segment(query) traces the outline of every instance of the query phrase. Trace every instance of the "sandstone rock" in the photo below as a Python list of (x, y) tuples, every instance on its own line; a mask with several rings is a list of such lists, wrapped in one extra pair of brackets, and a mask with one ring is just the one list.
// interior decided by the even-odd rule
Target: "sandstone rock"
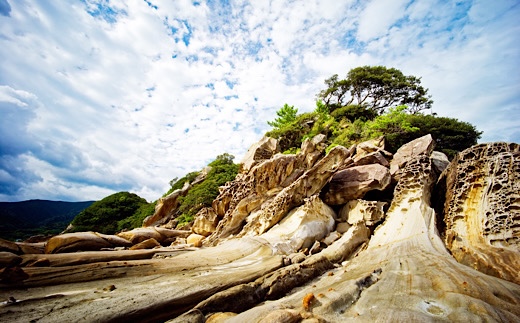
[(444, 153), (437, 151), (433, 151), (431, 155), (432, 162), (434, 170), (439, 174), (440, 174), (446, 169), (450, 162), (448, 158)]
[(195, 234), (191, 234), (191, 235), (187, 237), (186, 242), (188, 244), (190, 244), (194, 246), (195, 247), (200, 247), (202, 246), (202, 242), (205, 237), (203, 235)]
[(382, 136), (377, 138), (363, 142), (357, 145), (356, 148), (356, 155), (358, 158), (367, 155), (371, 153), (380, 151), (385, 150), (385, 140), (384, 136)]
[(20, 254), (21, 252), (21, 251), (18, 245), (14, 242), (6, 240), (0, 238), (0, 251), (10, 252), (16, 254)]
[(335, 215), (334, 211), (320, 200), (317, 196), (313, 196), (305, 201), (304, 205), (293, 210), (281, 221), (269, 231), (259, 236), (270, 242), (269, 243), (274, 247), (276, 253), (288, 255), (296, 252), (305, 248), (310, 248), (315, 241), (320, 240), (329, 234), (333, 228)]
[(204, 236), (208, 236), (215, 231), (218, 224), (218, 218), (213, 208), (202, 208), (197, 214), (194, 222), (192, 228), (193, 232)]
[(335, 173), (332, 177), (323, 195), (324, 202), (330, 205), (338, 205), (343, 204), (351, 200), (362, 198), (367, 192), (374, 190), (384, 190), (390, 185), (391, 177), (388, 168), (378, 164), (370, 164), (372, 165), (357, 166), (348, 168)]
[[(358, 321), (364, 322), (385, 321), (478, 321), (482, 320), (497, 321), (517, 321), (520, 317), (520, 286), (491, 276), (487, 276), (457, 263), (447, 251), (437, 233), (433, 209), (429, 206), (430, 194), (435, 178), (428, 156), (421, 156), (407, 164), (404, 168), (385, 222), (377, 228), (366, 249), (345, 263), (345, 267), (334, 270), (313, 280), (312, 287), (295, 289), (279, 299), (263, 303), (246, 311), (241, 310), (233, 321), (252, 322), (259, 321), (269, 313), (288, 308), (307, 313), (306, 318), (329, 322)], [(303, 301), (310, 293), (314, 295), (312, 304), (306, 307)]]
[(116, 235), (110, 235), (106, 234), (96, 233), (97, 235), (105, 240), (110, 243), (112, 247), (128, 247), (132, 246), (132, 243), (128, 240), (123, 238)]
[(206, 323), (223, 323), (228, 319), (233, 317), (237, 315), (236, 313), (230, 312), (221, 312), (210, 315), (208, 318), (205, 322)]
[(331, 245), (334, 241), (338, 240), (341, 236), (341, 235), (338, 231), (335, 231), (331, 232), (324, 238), (322, 242), (326, 244), (327, 245)]
[(348, 229), (352, 226), (347, 222), (341, 222), (337, 224), (336, 231), (341, 234), (342, 234), (348, 231)]
[(289, 186), (285, 188), (272, 199), (263, 204), (259, 211), (255, 213), (247, 219), (247, 222), (239, 236), (250, 235), (258, 235), (263, 233), (281, 220), (287, 213), (290, 210), (296, 206), (303, 204), (305, 198), (309, 197), (319, 192), (338, 168), (344, 163), (348, 156), (348, 150), (341, 146), (335, 146), (329, 153)]
[(46, 242), (31, 243), (23, 242), (16, 242), (16, 243), (21, 251), (22, 254), (44, 254), (45, 252), (45, 248)]
[(197, 184), (201, 182), (205, 179), (210, 168), (207, 167), (200, 172), (200, 173), (191, 183), (185, 182), (183, 188), (175, 191), (164, 197), (161, 197), (158, 201), (155, 208), (154, 214), (146, 218), (143, 222), (144, 227), (152, 226), (156, 226), (168, 223), (170, 221), (175, 217), (175, 213), (179, 205), (179, 197), (185, 196), (192, 186)]
[(341, 221), (345, 221), (352, 225), (358, 222), (364, 222), (368, 226), (372, 226), (381, 221), (384, 217), (384, 206), (388, 203), (384, 202), (373, 201), (357, 200), (353, 200), (348, 202), (345, 206), (343, 206), (339, 213), (339, 217)]
[(495, 143), (478, 145), (461, 152), (450, 165), (444, 176), (446, 197), (444, 207), (444, 221), (446, 225), (446, 244), (456, 259), (460, 262), (487, 274), (492, 275), (520, 284), (519, 270), (520, 266), (520, 144)]
[(45, 249), (45, 253), (49, 254), (54, 253), (61, 253), (81, 251), (88, 251), (99, 250), (103, 248), (111, 248), (112, 244), (97, 234), (93, 232), (77, 232), (75, 233), (68, 233), (55, 236), (48, 240)]
[(307, 138), (301, 145), (301, 155), (305, 156), (306, 166), (307, 168), (312, 167), (315, 163), (322, 155), (325, 150), (326, 146), (325, 142), (326, 140), (326, 136), (322, 134), (319, 134), (311, 139)]
[(129, 241), (133, 244), (136, 244), (144, 241), (148, 239), (153, 238), (160, 243), (166, 238), (153, 227), (147, 227), (143, 228), (136, 228), (130, 231), (121, 232), (116, 235)]
[(151, 249), (161, 246), (159, 242), (153, 238), (150, 238), (132, 246), (131, 248), (130, 246), (130, 250), (134, 250)]
[(256, 164), (260, 161), (264, 160), (269, 159), (277, 153), (280, 152), (280, 147), (277, 140), (270, 137), (264, 136), (260, 141), (252, 145), (248, 150), (246, 154), (240, 163), (242, 164), (242, 171), (247, 172)]
[(22, 262), (22, 257), (19, 256), (11, 252), (4, 251), (0, 251), (0, 268), (5, 267), (10, 267), (18, 265)]
[(376, 151), (368, 154), (359, 156), (357, 154), (354, 158), (354, 163), (357, 167), (358, 166), (373, 164), (379, 164), (383, 166), (388, 168), (390, 164), (380, 151)]
[(429, 134), (422, 137), (416, 139), (404, 145), (398, 149), (393, 158), (390, 164), (390, 172), (392, 176), (409, 161), (414, 159), (420, 155), (430, 156), (433, 150), (434, 146), (434, 141), (431, 135)]

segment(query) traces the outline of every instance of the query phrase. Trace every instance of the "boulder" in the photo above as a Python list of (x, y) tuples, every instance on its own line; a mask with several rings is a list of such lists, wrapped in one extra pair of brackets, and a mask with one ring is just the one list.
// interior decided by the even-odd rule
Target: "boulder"
[(37, 242), (33, 243), (21, 242), (16, 242), (16, 243), (19, 247), (23, 255), (24, 254), (44, 254), (45, 252), (45, 248), (46, 242)]
[(488, 274), (520, 284), (519, 272), (520, 268), (520, 220), (520, 144), (494, 143), (474, 146), (458, 154), (449, 166), (440, 181), (445, 188), (444, 221), (446, 225), (445, 238), (446, 245), (453, 255), (459, 262)]
[(372, 226), (381, 221), (384, 217), (384, 206), (388, 203), (384, 202), (374, 201), (357, 200), (353, 200), (348, 202), (345, 206), (343, 206), (339, 213), (340, 220), (345, 221), (352, 225), (359, 222), (364, 222), (368, 226)]
[(191, 235), (187, 237), (186, 242), (187, 244), (192, 245), (195, 247), (201, 247), (202, 245), (202, 241), (204, 240), (205, 236), (198, 234), (191, 234)]
[(22, 262), (23, 258), (11, 252), (4, 251), (0, 251), (0, 268), (6, 267), (10, 267), (18, 265)]
[(132, 246), (131, 248), (130, 246), (130, 250), (131, 250), (152, 249), (161, 246), (159, 242), (153, 238), (150, 238)]
[(299, 251), (305, 248), (310, 248), (315, 241), (320, 240), (325, 237), (333, 230), (336, 216), (334, 211), (316, 196), (314, 196), (305, 200), (304, 205), (296, 208), (289, 212), (285, 218), (267, 232), (260, 236), (272, 245), (276, 253), (288, 255)]
[(338, 205), (343, 204), (351, 200), (362, 198), (367, 192), (374, 190), (378, 190), (382, 191), (388, 187), (391, 181), (389, 169), (379, 164), (370, 164), (372, 165), (367, 165), (351, 167), (337, 172), (333, 175), (323, 195), (324, 202), (330, 205)]
[(62, 253), (82, 251), (91, 251), (100, 250), (103, 248), (112, 248), (113, 246), (110, 242), (102, 238), (99, 234), (92, 232), (76, 232), (74, 233), (68, 233), (55, 236), (49, 239), (45, 247), (45, 253), (49, 254), (56, 253)]
[(347, 222), (339, 222), (336, 227), (336, 231), (341, 234), (342, 234), (348, 231), (348, 229), (352, 226)]
[(389, 167), (390, 164), (380, 151), (374, 151), (376, 152), (367, 153), (369, 154), (358, 156), (357, 154), (354, 158), (354, 165), (357, 166), (373, 164), (379, 164), (385, 167)]
[(320, 192), (325, 185), (338, 168), (342, 165), (349, 156), (349, 151), (345, 148), (341, 146), (336, 146), (324, 157), (289, 186), (280, 191), (275, 197), (265, 202), (258, 211), (252, 214), (246, 219), (247, 223), (241, 232), (238, 236), (253, 235), (260, 235), (279, 222), (289, 211), (295, 207), (303, 204), (305, 199)]
[(374, 152), (383, 151), (385, 150), (385, 140), (384, 136), (380, 136), (380, 137), (360, 143), (356, 146), (356, 154), (355, 154), (358, 158), (369, 154)]
[(192, 231), (196, 233), (204, 236), (208, 236), (215, 231), (219, 220), (213, 208), (202, 208), (197, 214), (192, 227)]
[(133, 245), (144, 241), (148, 239), (153, 238), (160, 243), (167, 238), (162, 235), (153, 227), (146, 227), (142, 228), (136, 228), (130, 231), (121, 232), (116, 235), (131, 242)]
[(252, 145), (248, 150), (246, 154), (240, 163), (242, 164), (242, 171), (247, 172), (256, 164), (260, 161), (264, 160), (269, 159), (277, 153), (280, 152), (280, 147), (276, 139), (270, 137), (264, 136), (260, 141)]
[(7, 240), (1, 239), (0, 237), (0, 251), (10, 252), (16, 254), (21, 254), (21, 251), (18, 245), (14, 242)]
[(394, 155), (392, 160), (390, 164), (390, 172), (393, 177), (396, 174), (398, 170), (402, 168), (408, 161), (412, 160), (421, 155), (430, 156), (434, 148), (434, 141), (431, 135), (429, 134), (422, 137), (416, 139), (400, 147)]
[(434, 170), (439, 174), (440, 174), (446, 169), (450, 162), (448, 158), (444, 153), (437, 151), (433, 151), (431, 155), (432, 162)]

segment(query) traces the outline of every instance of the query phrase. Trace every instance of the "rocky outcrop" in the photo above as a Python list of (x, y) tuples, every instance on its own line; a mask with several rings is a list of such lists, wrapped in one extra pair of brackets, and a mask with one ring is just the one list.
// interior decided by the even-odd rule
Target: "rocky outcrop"
[(265, 136), (259, 141), (251, 146), (242, 160), (240, 164), (242, 165), (242, 170), (247, 172), (256, 164), (259, 162), (270, 158), (277, 153), (280, 152), (280, 147), (276, 139)]
[(462, 263), (485, 273), (492, 275), (520, 284), (519, 270), (520, 266), (520, 145), (503, 143), (477, 145), (460, 153), (446, 171), (441, 181), (445, 181), (446, 191), (446, 197), (444, 207), (444, 221), (446, 226), (445, 239), (446, 245), (456, 259)]
[(332, 177), (323, 195), (323, 200), (330, 205), (341, 205), (351, 200), (363, 198), (366, 193), (373, 190), (377, 190), (381, 191), (385, 189), (390, 185), (391, 179), (389, 169), (379, 164), (369, 164), (371, 165), (355, 166), (336, 172)]
[(159, 199), (156, 204), (154, 214), (144, 219), (143, 223), (143, 227), (152, 226), (156, 226), (165, 224), (172, 220), (177, 216), (176, 212), (179, 206), (179, 198), (185, 196), (191, 188), (192, 186), (197, 184), (203, 181), (206, 177), (209, 170), (205, 169), (190, 183), (186, 182), (182, 188), (174, 191), (168, 195)]
[[(191, 231), (170, 230), (160, 227), (148, 227), (120, 233), (117, 237), (135, 245), (140, 243), (154, 249), (20, 255), (7, 251), (0, 255), (0, 299), (6, 300), (0, 311), (2, 319), (11, 322), (36, 320), (61, 321), (73, 319), (91, 321), (248, 322), (441, 321), (520, 321), (520, 286), (515, 275), (520, 269), (518, 254), (519, 148), (517, 144), (499, 144), (479, 145), (462, 153), (448, 166), (444, 155), (433, 151), (433, 138), (426, 136), (401, 147), (394, 156), (384, 150), (383, 137), (348, 148), (339, 146), (323, 155), (324, 136), (303, 142), (300, 153), (287, 155), (262, 153), (231, 182), (222, 187), (211, 208), (202, 209)], [(21, 253), (20, 245), (5, 243), (5, 247)], [(108, 243), (112, 236), (97, 235)], [(430, 204), (437, 203), (437, 214)]]
[(48, 240), (45, 249), (45, 253), (49, 254), (56, 253), (74, 252), (81, 251), (89, 251), (100, 250), (104, 248), (125, 247), (129, 247), (133, 244), (125, 239), (115, 236), (105, 235), (93, 232), (78, 232), (74, 233), (68, 233), (56, 236)]

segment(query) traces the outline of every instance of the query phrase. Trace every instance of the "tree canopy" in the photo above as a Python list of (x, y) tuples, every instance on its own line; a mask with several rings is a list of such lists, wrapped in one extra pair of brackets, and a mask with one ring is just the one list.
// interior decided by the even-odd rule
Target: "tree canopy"
[[(142, 218), (150, 214), (141, 214), (145, 211), (141, 207), (145, 208), (148, 211), (150, 211), (146, 200), (133, 193), (125, 192), (119, 192), (106, 197), (101, 200), (96, 202), (78, 214), (72, 221), (73, 227), (73, 231), (94, 231), (109, 234), (115, 233), (118, 229), (118, 222), (127, 218), (133, 217), (138, 211)], [(139, 226), (143, 223), (141, 219)]]
[(287, 124), (288, 124), (294, 121), (298, 112), (298, 109), (293, 106), (290, 106), (286, 103), (281, 109), (276, 112), (278, 116), (274, 121), (268, 122), (269, 125), (275, 128), (280, 128)]
[(322, 100), (329, 108), (330, 113), (336, 109), (353, 104), (362, 105), (380, 114), (382, 114), (390, 108), (406, 104), (408, 113), (416, 113), (426, 109), (430, 109), (433, 103), (427, 89), (421, 86), (421, 79), (414, 76), (406, 76), (398, 69), (381, 66), (364, 66), (355, 68), (349, 71), (345, 79), (339, 79), (337, 73), (324, 81), (327, 87), (318, 94), (318, 98)]

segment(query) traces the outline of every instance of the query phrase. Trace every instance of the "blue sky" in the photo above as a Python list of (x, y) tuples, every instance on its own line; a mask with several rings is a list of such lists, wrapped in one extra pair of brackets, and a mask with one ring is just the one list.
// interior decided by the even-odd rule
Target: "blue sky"
[(315, 109), (315, 95), (324, 87), (323, 80), (334, 74), (345, 75), (352, 68), (365, 65), (383, 65), (400, 69), (403, 73), (420, 77), (434, 99), (433, 112), (469, 122), (485, 133), (480, 142), (499, 141), (520, 142), (520, 7), (519, 1), (435, 1), (383, 0), (361, 1), (316, 0), (296, 1), (201, 1), (116, 0), (50, 1), (0, 0), (0, 201), (16, 201), (36, 198), (73, 201), (99, 199), (117, 191), (128, 190), (153, 201), (165, 192), (171, 179), (201, 168), (222, 152), (232, 153), (239, 162), (249, 146), (260, 139), (279, 108), (286, 102), (303, 112)]

